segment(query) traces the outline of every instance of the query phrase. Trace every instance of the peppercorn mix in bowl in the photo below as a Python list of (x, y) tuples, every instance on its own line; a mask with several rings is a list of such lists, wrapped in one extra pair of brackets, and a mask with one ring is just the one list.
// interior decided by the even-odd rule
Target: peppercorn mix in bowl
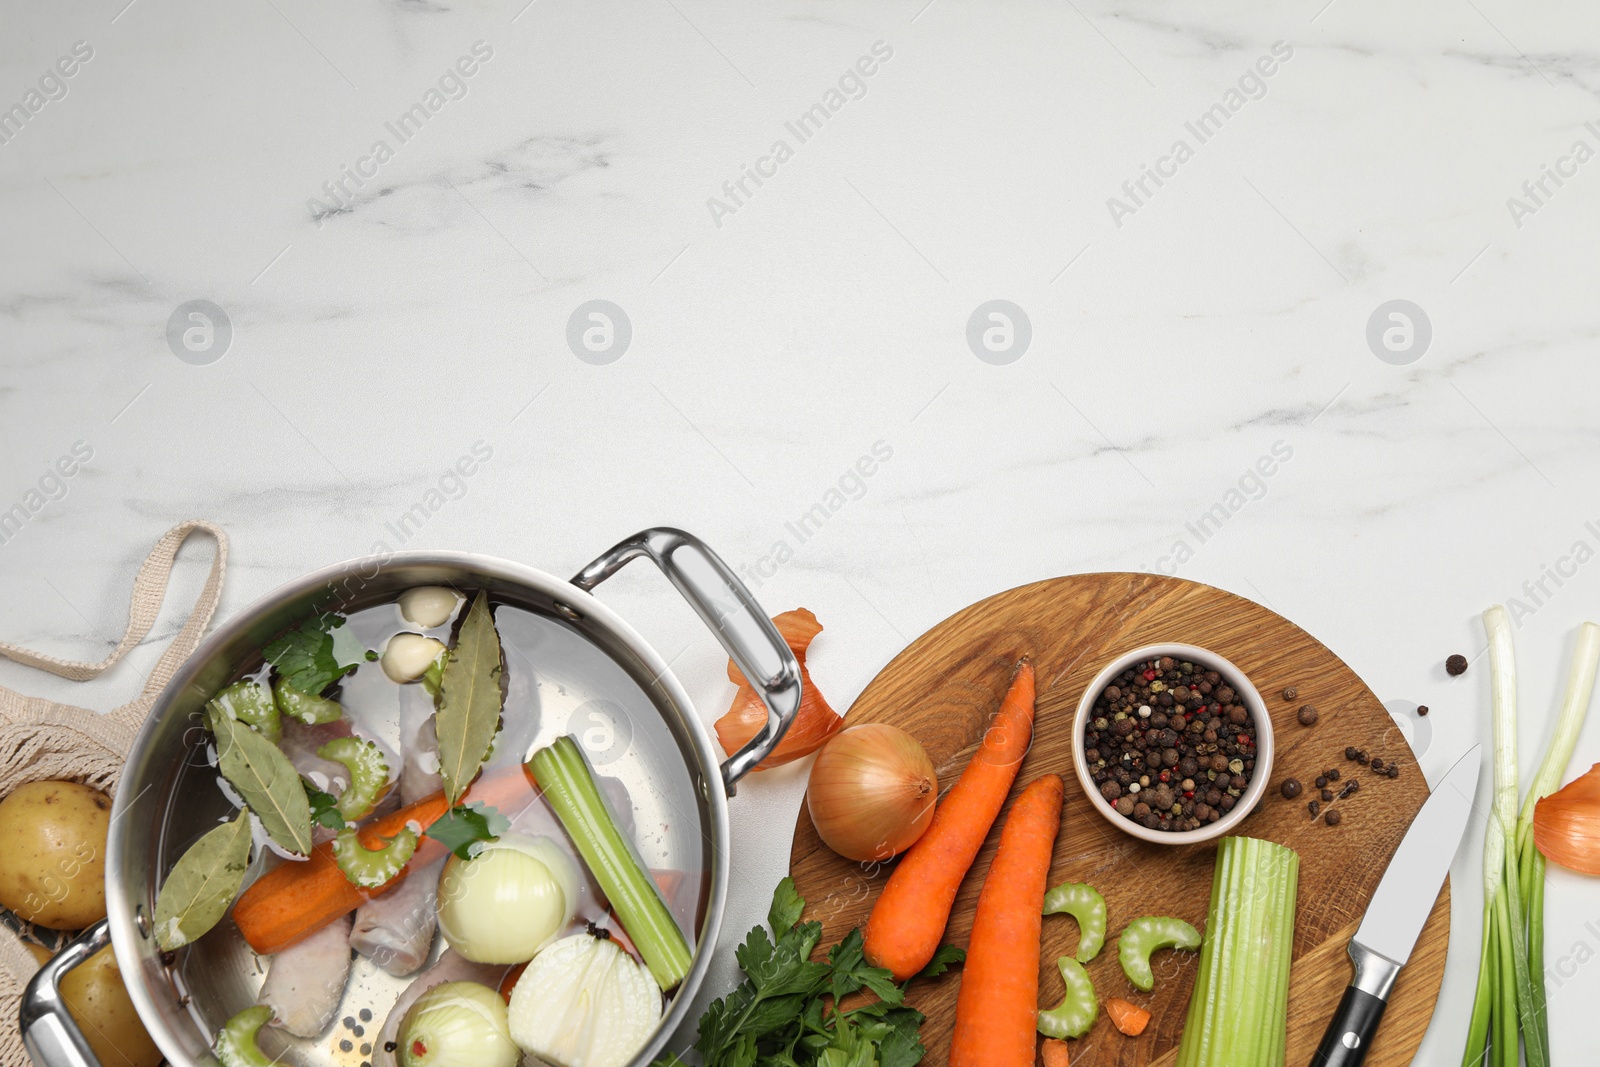
[(1169, 643), (1136, 648), (1112, 660), (1092, 681), (1081, 698), (1074, 721), (1074, 763), (1077, 777), (1091, 804), (1114, 826), (1140, 839), (1160, 844), (1190, 844), (1225, 836), (1255, 808), (1268, 788), (1274, 752), (1272, 724), (1262, 698), (1244, 674), (1227, 659), (1197, 646)]

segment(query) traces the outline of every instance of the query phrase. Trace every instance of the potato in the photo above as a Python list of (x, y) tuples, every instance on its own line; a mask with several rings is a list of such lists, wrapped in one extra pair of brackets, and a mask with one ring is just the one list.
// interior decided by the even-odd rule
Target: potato
[(73, 782), (34, 782), (18, 787), (0, 803), (0, 903), (23, 919), (52, 929), (73, 930), (86, 927), (106, 916), (104, 866), (111, 802), (103, 793)]
[[(164, 1057), (143, 1026), (126, 992), (112, 948), (108, 946), (68, 973), (61, 981), (60, 988), (74, 1019), (78, 1022), (102, 1067), (158, 1067)], [(25, 946), (42, 965), (53, 957), (50, 950), (26, 941)]]
[(164, 1057), (143, 1026), (126, 991), (112, 948), (108, 946), (68, 973), (61, 981), (61, 991), (73, 1016), (78, 1022), (102, 1067), (158, 1067)]

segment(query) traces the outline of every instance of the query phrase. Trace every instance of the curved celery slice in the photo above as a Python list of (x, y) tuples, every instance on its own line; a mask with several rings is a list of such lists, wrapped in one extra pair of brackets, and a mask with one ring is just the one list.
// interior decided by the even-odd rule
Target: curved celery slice
[(296, 688), (280, 677), (274, 685), (273, 695), (277, 708), (283, 715), (308, 725), (324, 724), (336, 721), (343, 716), (343, 708), (338, 702), (319, 696), (308, 694)]
[(1145, 916), (1133, 920), (1118, 938), (1118, 957), (1123, 970), (1131, 983), (1140, 991), (1149, 992), (1154, 988), (1154, 978), (1149, 959), (1154, 952), (1164, 948), (1191, 950), (1200, 947), (1202, 939), (1198, 931), (1186, 921), (1170, 917)]
[(215, 1054), (223, 1067), (271, 1067), (274, 1061), (261, 1050), (257, 1043), (257, 1033), (272, 1018), (272, 1008), (264, 1006), (256, 1006), (244, 1010), (232, 1017), (218, 1033), (213, 1047)]
[(1218, 847), (1204, 944), (1174, 1067), (1284, 1067), (1286, 1059), (1287, 996), (1292, 954), (1299, 857), (1293, 850), (1264, 840), (1228, 836)]
[(338, 797), (335, 807), (347, 821), (355, 821), (369, 814), (387, 791), (389, 767), (382, 753), (373, 742), (354, 737), (341, 737), (326, 743), (317, 750), (320, 757), (344, 764), (352, 779)]
[(336, 835), (331, 845), (334, 862), (351, 883), (362, 888), (376, 888), (393, 879), (411, 858), (418, 840), (417, 834), (409, 828), (403, 828), (382, 847), (375, 850), (369, 850), (360, 842), (356, 828), (348, 827)]
[(1044, 898), (1043, 911), (1045, 915), (1064, 913), (1071, 915), (1078, 924), (1080, 937), (1076, 960), (1081, 963), (1088, 963), (1097, 956), (1103, 945), (1107, 926), (1107, 908), (1103, 896), (1093, 887), (1085, 883), (1065, 883), (1050, 890)]
[(688, 943), (662, 898), (660, 891), (617, 828), (616, 823), (598, 790), (584, 756), (571, 736), (563, 736), (531, 756), (527, 768), (613, 907), (623, 927), (663, 991), (670, 992), (687, 975), (692, 957)]
[(244, 723), (275, 744), (281, 737), (281, 721), (278, 709), (270, 691), (254, 680), (244, 679), (225, 688), (210, 701), (210, 705), (227, 717)]
[(1092, 981), (1083, 966), (1071, 957), (1060, 957), (1056, 962), (1066, 987), (1062, 1000), (1055, 1008), (1039, 1011), (1037, 1017), (1037, 1030), (1046, 1036), (1060, 1039), (1081, 1037), (1092, 1027), (1099, 1009)]

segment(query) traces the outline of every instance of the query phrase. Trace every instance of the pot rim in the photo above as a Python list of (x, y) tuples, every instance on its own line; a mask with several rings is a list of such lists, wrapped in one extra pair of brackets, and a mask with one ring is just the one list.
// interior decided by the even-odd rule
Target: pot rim
[[(725, 910), (730, 870), (728, 800), (709, 734), (688, 694), (663, 657), (631, 625), (591, 593), (544, 571), (501, 557), (472, 552), (413, 550), (351, 558), (294, 578), (252, 601), (210, 632), (157, 696), (124, 761), (125, 770), (147, 760), (156, 725), (221, 647), (242, 634), (254, 620), (288, 600), (312, 595), (351, 577), (370, 582), (384, 569), (405, 565), (459, 568), (527, 588), (551, 598), (559, 610), (564, 607), (610, 631), (650, 672), (653, 683), (680, 709), (700, 772), (699, 793), (709, 808), (711, 826), (701, 828), (712, 850), (708, 897), (690, 968), (653, 1036), (632, 1062), (649, 1064), (686, 1019), (713, 958)], [(113, 802), (107, 846), (106, 903), (113, 950), (137, 1013), (167, 1060), (178, 1067), (194, 1063), (148, 986), (151, 966), (159, 968), (159, 951), (151, 934), (153, 919), (116, 876), (126, 862), (124, 835), (116, 827), (149, 788), (130, 798), (120, 786)]]

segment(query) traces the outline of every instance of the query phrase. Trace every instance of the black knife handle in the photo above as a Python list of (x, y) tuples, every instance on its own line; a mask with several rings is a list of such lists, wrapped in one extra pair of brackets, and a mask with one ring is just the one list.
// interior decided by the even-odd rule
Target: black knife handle
[(1385, 1000), (1352, 986), (1347, 988), (1335, 1013), (1311, 1062), (1312, 1067), (1359, 1067), (1365, 1060), (1369, 1046), (1378, 1028), (1387, 1005)]

